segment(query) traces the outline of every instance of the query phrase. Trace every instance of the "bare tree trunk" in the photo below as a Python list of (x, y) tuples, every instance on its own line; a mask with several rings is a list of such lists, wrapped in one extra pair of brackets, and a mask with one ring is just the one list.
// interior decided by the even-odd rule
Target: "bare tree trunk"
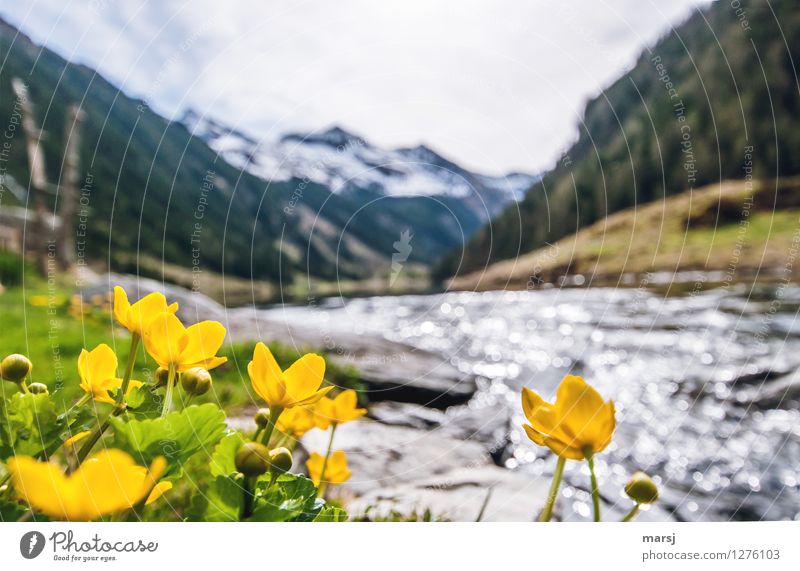
[(59, 264), (62, 269), (68, 269), (74, 263), (75, 253), (74, 219), (78, 197), (80, 129), (84, 114), (78, 105), (74, 104), (69, 108), (65, 129), (65, 144), (64, 165), (60, 190), (60, 225), (57, 232), (57, 256)]
[(13, 78), (11, 83), (15, 95), (19, 101), (22, 112), (22, 126), (26, 139), (26, 147), (30, 170), (29, 194), (27, 207), (35, 212), (34, 220), (25, 231), (26, 236), (22, 244), (23, 252), (28, 249), (32, 250), (41, 271), (46, 273), (46, 248), (45, 239), (46, 233), (43, 215), (44, 205), (41, 196), (47, 187), (44, 164), (44, 156), (40, 146), (42, 133), (35, 123), (32, 106), (28, 94), (27, 87), (23, 81), (18, 78)]

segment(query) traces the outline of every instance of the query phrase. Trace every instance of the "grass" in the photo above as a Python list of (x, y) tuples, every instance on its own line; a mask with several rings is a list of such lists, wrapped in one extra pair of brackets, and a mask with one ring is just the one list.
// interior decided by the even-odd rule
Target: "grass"
[(692, 270), (730, 273), (732, 282), (757, 276), (767, 279), (782, 278), (796, 279), (798, 274), (792, 265), (795, 236), (800, 235), (800, 178), (787, 178), (778, 183), (768, 181), (756, 182), (749, 188), (743, 181), (730, 181), (710, 186), (617, 213), (545, 248), (491, 265), (484, 271), (458, 277), (450, 285), (457, 289), (493, 289), (529, 287), (532, 283), (557, 282), (562, 276), (580, 274), (587, 278), (584, 283), (598, 285), (619, 283), (625, 275), (643, 275), (649, 272), (676, 272)]
[[(18, 287), (0, 293), (0, 358), (13, 353), (22, 353), (29, 357), (34, 364), (32, 379), (47, 385), (52, 393), (58, 395), (61, 405), (68, 407), (82, 395), (77, 370), (77, 360), (82, 348), (90, 349), (101, 343), (109, 344), (117, 353), (121, 373), (129, 353), (130, 336), (127, 331), (116, 325), (107, 309), (94, 306), (88, 314), (76, 317), (69, 313), (70, 289), (61, 284), (49, 290), (41, 280), (32, 280), (34, 284), (24, 290)], [(255, 342), (234, 344), (226, 342), (219, 354), (228, 357), (228, 363), (212, 371), (214, 383), (211, 391), (193, 402), (216, 402), (233, 416), (263, 404), (252, 391), (246, 370), (247, 364), (251, 359)], [(357, 371), (351, 367), (341, 367), (328, 363), (327, 381), (341, 387), (360, 388)], [(133, 378), (150, 381), (157, 365), (140, 347)], [(301, 355), (295, 349), (278, 344), (270, 344), (271, 350), (282, 367), (286, 367)], [(17, 389), (10, 382), (1, 382), (0, 389), (6, 394)]]

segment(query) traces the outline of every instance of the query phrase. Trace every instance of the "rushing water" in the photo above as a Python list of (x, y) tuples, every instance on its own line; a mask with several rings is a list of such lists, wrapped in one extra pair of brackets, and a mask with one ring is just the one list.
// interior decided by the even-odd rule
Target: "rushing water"
[[(620, 500), (620, 491), (630, 472), (640, 468), (657, 477), (662, 489), (662, 506), (687, 520), (770, 519), (800, 519), (800, 414), (797, 408), (799, 380), (787, 395), (783, 389), (800, 365), (800, 288), (788, 285), (748, 290), (737, 286), (668, 297), (647, 289), (556, 289), (521, 292), (453, 293), (424, 296), (382, 297), (332, 301), (313, 307), (275, 309), (284, 319), (315, 323), (334, 337), (338, 330), (377, 335), (437, 352), (463, 371), (486, 379), (475, 401), (511, 407), (517, 428), (522, 420), (518, 389), (524, 384), (551, 399), (562, 376), (569, 371), (583, 376), (617, 405), (618, 428), (613, 444), (597, 459), (602, 493), (611, 503)], [(552, 470), (552, 460), (515, 430), (506, 466), (539, 474)], [(563, 494), (577, 514), (588, 514), (589, 504), (582, 467), (570, 462)]]

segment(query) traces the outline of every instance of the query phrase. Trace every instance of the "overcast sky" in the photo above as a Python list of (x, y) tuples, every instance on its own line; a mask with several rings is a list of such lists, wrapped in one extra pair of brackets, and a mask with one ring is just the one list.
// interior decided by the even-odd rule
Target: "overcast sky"
[(34, 38), (69, 59), (93, 66), (129, 94), (143, 98), (156, 110), (173, 118), (189, 107), (262, 138), (293, 130), (319, 130), (337, 124), (383, 146), (407, 146), (425, 143), (468, 167), (492, 174), (513, 170), (535, 171), (547, 168), (575, 137), (583, 104), (634, 63), (637, 54), (708, 0), (449, 0), (316, 0), (312, 1), (276, 0), (14, 0), (3, 2), (0, 14)]

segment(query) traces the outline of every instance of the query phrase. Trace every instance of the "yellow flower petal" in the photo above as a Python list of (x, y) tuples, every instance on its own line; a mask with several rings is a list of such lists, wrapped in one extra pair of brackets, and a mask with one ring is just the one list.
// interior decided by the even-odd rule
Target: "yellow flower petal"
[(152, 503), (156, 501), (166, 492), (173, 488), (172, 482), (166, 481), (160, 482), (153, 488), (146, 501), (146, 505), (150, 505)]
[(130, 308), (130, 304), (126, 293), (122, 287), (116, 286), (114, 289), (114, 307), (113, 309), (115, 318), (121, 325), (127, 329), (131, 329), (128, 319), (128, 313)]
[(182, 352), (188, 341), (186, 337), (186, 329), (175, 315), (163, 312), (152, 320), (145, 331), (143, 337), (146, 350), (156, 361), (161, 366), (167, 368), (172, 363), (178, 363)]
[(85, 460), (73, 474), (66, 476), (54, 465), (48, 462), (40, 462), (28, 457), (15, 457), (8, 462), (15, 488), (33, 508), (55, 518), (73, 521), (92, 520), (106, 514), (114, 513), (128, 509), (142, 502), (151, 492), (165, 469), (166, 463), (163, 458), (156, 459), (148, 470), (135, 464), (132, 458), (122, 450), (106, 449)]
[(253, 360), (248, 366), (248, 371), (254, 391), (271, 406), (281, 406), (285, 405), (286, 387), (281, 369), (267, 346), (259, 341), (254, 350)]
[(286, 384), (286, 390), (293, 400), (300, 401), (309, 397), (314, 394), (323, 382), (325, 370), (325, 362), (323, 358), (316, 354), (310, 353), (303, 356), (292, 364), (283, 374)]
[[(181, 361), (187, 369), (192, 367), (187, 366), (196, 363), (204, 363), (214, 357), (222, 345), (226, 335), (226, 329), (221, 323), (213, 321), (203, 321), (187, 328), (185, 333), (187, 338), (186, 345), (181, 355)], [(204, 367), (208, 369), (214, 367)]]
[(557, 391), (555, 404), (544, 402), (539, 395), (526, 388), (522, 389), (522, 408), (530, 424), (523, 425), (527, 435), (536, 444), (547, 447), (560, 456), (571, 459), (583, 459), (589, 451), (595, 454), (605, 449), (611, 441), (616, 425), (614, 404), (610, 401), (606, 402), (596, 390), (585, 382), (581, 377), (569, 375), (564, 378)]

